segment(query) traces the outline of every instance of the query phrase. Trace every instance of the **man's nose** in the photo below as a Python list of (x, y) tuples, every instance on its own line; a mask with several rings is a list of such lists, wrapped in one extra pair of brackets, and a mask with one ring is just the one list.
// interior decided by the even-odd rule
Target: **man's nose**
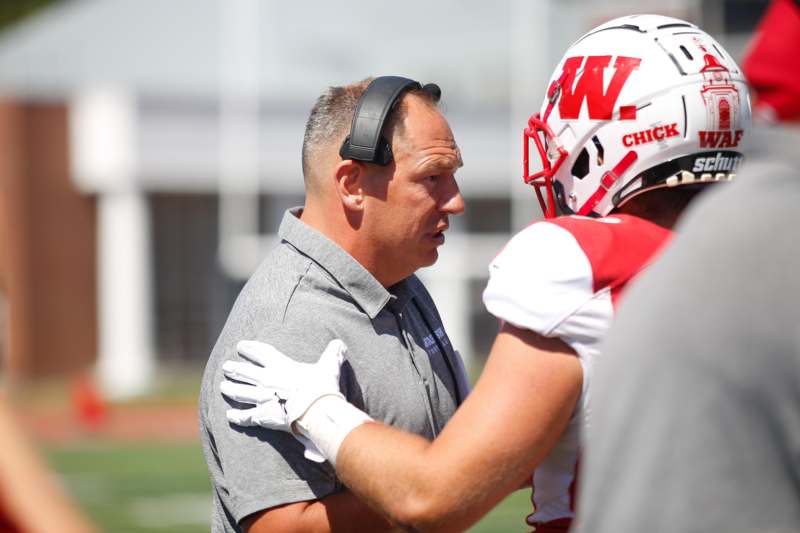
[(461, 214), (465, 208), (463, 196), (462, 196), (457, 182), (455, 178), (451, 178), (448, 182), (448, 185), (443, 192), (440, 205), (440, 211), (455, 215)]

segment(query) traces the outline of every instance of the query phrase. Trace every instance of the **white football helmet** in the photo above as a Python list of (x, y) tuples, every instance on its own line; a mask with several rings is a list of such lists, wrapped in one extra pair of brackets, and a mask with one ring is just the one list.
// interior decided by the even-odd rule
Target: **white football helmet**
[[(524, 181), (533, 185), (546, 218), (556, 216), (556, 203), (563, 212), (601, 217), (640, 193), (657, 188), (699, 184), (730, 179), (743, 159), (741, 148), (750, 135), (751, 114), (747, 83), (737, 64), (713, 38), (692, 23), (657, 15), (636, 15), (615, 19), (590, 31), (570, 47), (554, 71), (541, 111), (530, 118), (524, 133)], [(528, 150), (532, 140), (541, 158), (541, 167), (532, 170)]]

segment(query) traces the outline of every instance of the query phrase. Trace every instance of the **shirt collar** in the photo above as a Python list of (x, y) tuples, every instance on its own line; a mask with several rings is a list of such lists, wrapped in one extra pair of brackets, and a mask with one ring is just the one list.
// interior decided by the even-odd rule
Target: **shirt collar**
[(303, 207), (294, 207), (285, 212), (278, 231), (278, 236), (315, 262), (330, 274), (340, 286), (344, 288), (371, 319), (375, 318), (382, 309), (391, 301), (391, 309), (401, 309), (416, 293), (415, 275), (394, 285), (388, 290), (367, 270), (341, 247), (316, 230), (299, 219)]

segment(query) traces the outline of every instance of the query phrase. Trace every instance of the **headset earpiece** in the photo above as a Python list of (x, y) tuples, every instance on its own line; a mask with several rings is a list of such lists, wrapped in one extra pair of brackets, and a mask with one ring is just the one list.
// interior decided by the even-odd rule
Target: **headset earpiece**
[[(381, 134), (387, 118), (398, 102), (401, 96), (406, 90), (421, 89), (421, 85), (417, 82), (407, 78), (396, 76), (383, 76), (374, 79), (369, 85), (360, 99), (355, 111), (349, 135), (345, 139), (340, 149), (339, 153), (342, 159), (351, 159), (385, 166), (392, 162), (393, 156), (390, 144)], [(437, 101), (442, 91), (434, 84), (427, 84), (424, 89), (434, 95)]]

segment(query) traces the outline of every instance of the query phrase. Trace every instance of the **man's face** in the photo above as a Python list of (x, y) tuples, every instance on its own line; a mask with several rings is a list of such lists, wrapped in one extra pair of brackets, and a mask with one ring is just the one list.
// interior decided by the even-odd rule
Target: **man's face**
[(404, 120), (404, 132), (399, 136), (395, 133), (392, 145), (395, 163), (369, 178), (364, 223), (374, 243), (381, 251), (379, 270), (388, 274), (381, 276), (383, 280), (400, 281), (421, 267), (432, 265), (438, 258), (437, 248), (445, 242), (444, 233), (449, 227), (449, 215), (463, 213), (464, 205), (455, 177), (455, 172), (462, 164), (460, 152), (447, 122), (439, 111), (413, 95), (407, 98), (408, 111)]

